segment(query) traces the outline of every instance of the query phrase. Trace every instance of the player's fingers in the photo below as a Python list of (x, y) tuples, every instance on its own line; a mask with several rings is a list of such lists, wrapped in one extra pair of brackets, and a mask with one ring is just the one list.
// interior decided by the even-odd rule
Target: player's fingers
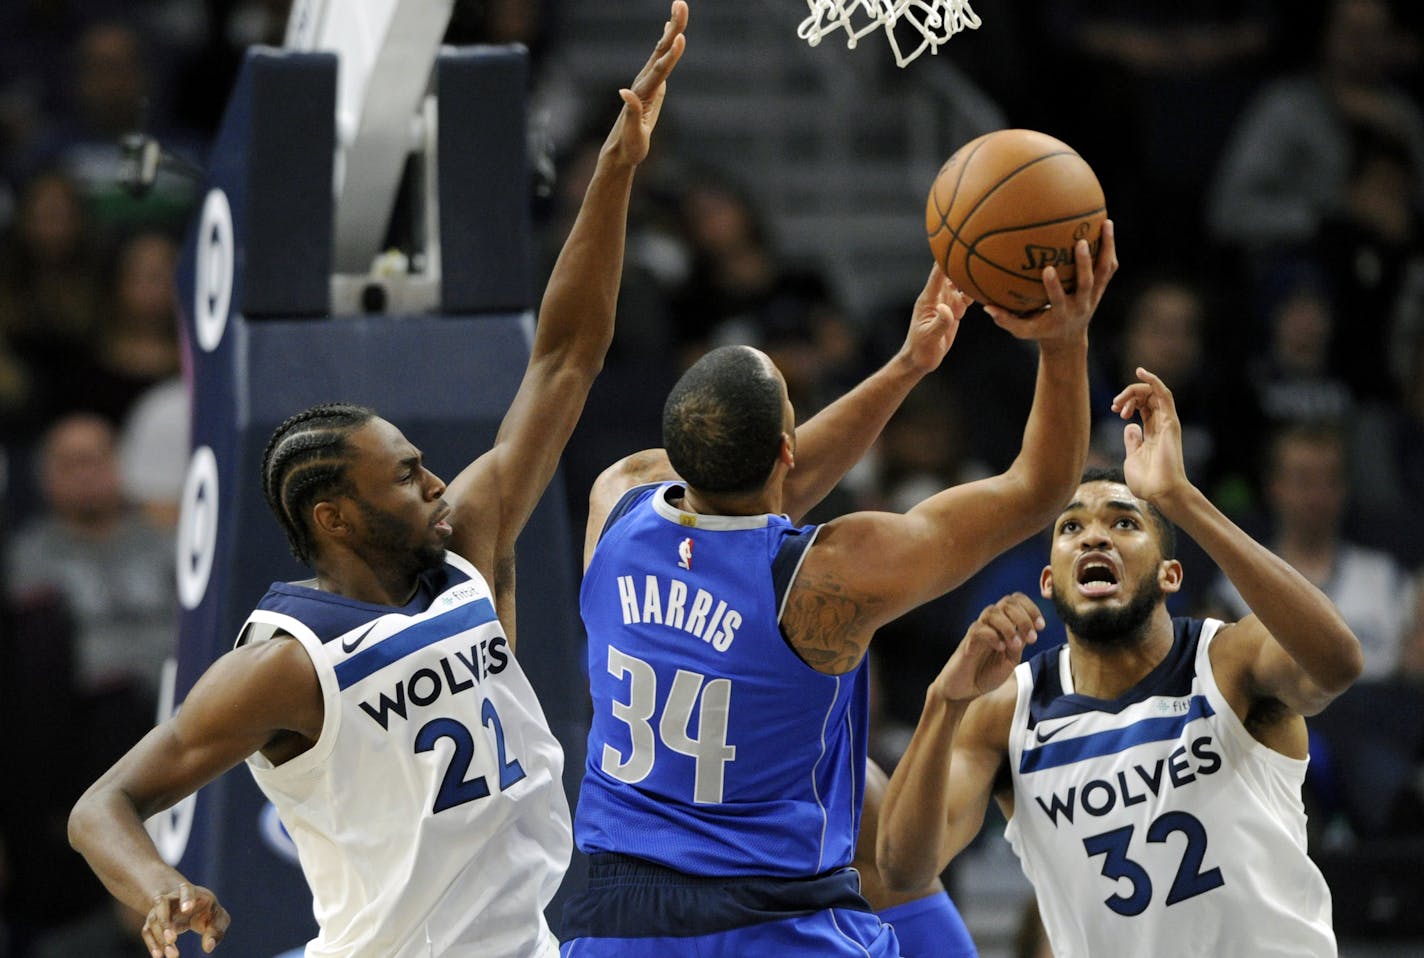
[(1027, 316), (1020, 315), (995, 305), (984, 303), (983, 307), (995, 325), (1019, 339), (1033, 338), (1040, 328), (1033, 325), (1043, 320), (1050, 310), (1041, 310)]
[(685, 30), (688, 22), (690, 13), (688, 5), (684, 0), (675, 0), (671, 7), (670, 21), (675, 27), (679, 33)]
[(1153, 391), (1165, 398), (1171, 398), (1171, 390), (1159, 376), (1144, 367), (1138, 366), (1135, 371), (1137, 376), (1145, 383), (1150, 386)]
[(686, 25), (685, 6), (684, 15), (680, 24), (675, 17), (665, 23), (664, 30), (647, 61), (634, 79), (633, 86), (644, 95), (667, 77), (680, 58), (685, 47), (685, 38), (682, 32)]
[(1142, 404), (1151, 395), (1152, 387), (1143, 383), (1134, 383), (1126, 386), (1115, 396), (1112, 402), (1112, 408), (1124, 414), (1124, 418), (1128, 413), (1124, 411), (1130, 406), (1135, 407)]
[(997, 651), (1004, 651), (1012, 640), (1018, 636), (1018, 630), (1014, 622), (1004, 610), (996, 604), (987, 608), (980, 616), (980, 622), (990, 630), (984, 636), (991, 648)]
[(1130, 423), (1124, 427), (1123, 437), (1126, 454), (1129, 456), (1133, 455), (1143, 444), (1144, 439), (1141, 426), (1137, 423)]
[(146, 926), (151, 929), (155, 939), (161, 945), (172, 940), (169, 936), (173, 926), (172, 903), (171, 897), (166, 894), (158, 896), (148, 915)]
[(162, 935), (153, 924), (151, 916), (140, 929), (141, 937), (149, 953), (152, 958), (163, 958)]
[(672, 38), (672, 39), (666, 52), (660, 55), (654, 64), (651, 76), (653, 81), (660, 84), (665, 81), (681, 58), (686, 48), (686, 37), (680, 34)]
[(1042, 281), (1051, 304), (1059, 306), (1066, 302), (1066, 294), (1058, 270), (1053, 266), (1047, 266), (1042, 273)]
[(214, 902), (212, 912), (208, 917), (202, 930), (202, 947), (205, 952), (212, 952), (223, 939), (230, 922), (230, 916), (222, 906)]
[(1091, 300), (1096, 286), (1094, 268), (1090, 246), (1086, 240), (1079, 240), (1075, 245), (1074, 251), (1075, 263), (1076, 294)]
[(929, 317), (925, 328), (930, 335), (937, 335), (943, 332), (955, 319), (953, 311), (949, 306), (943, 303), (936, 303)]
[(1115, 223), (1110, 219), (1106, 219), (1103, 224), (1100, 235), (1100, 246), (1094, 272), (1100, 288), (1115, 274), (1119, 266), (1115, 242)]
[(1045, 625), (1041, 612), (1037, 604), (1025, 594), (1021, 592), (1014, 592), (999, 602), (1024, 631), (1040, 629)]

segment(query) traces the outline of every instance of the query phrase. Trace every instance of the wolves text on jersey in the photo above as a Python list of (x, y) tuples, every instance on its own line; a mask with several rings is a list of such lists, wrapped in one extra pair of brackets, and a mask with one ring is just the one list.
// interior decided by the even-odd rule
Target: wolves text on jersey
[(741, 613), (699, 587), (688, 603), (688, 585), (679, 579), (670, 579), (664, 582), (654, 575), (645, 576), (640, 597), (638, 583), (633, 575), (624, 575), (616, 578), (624, 624), (653, 623), (684, 631), (704, 640), (719, 652), (725, 652), (730, 647), (743, 620)]
[(374, 705), (370, 700), (359, 702), (359, 707), (384, 729), (388, 728), (391, 714), (406, 720), (408, 706), (425, 707), (447, 694), (454, 695), (471, 688), (478, 682), (504, 671), (509, 661), (508, 642), (504, 635), (493, 635), (471, 645), (468, 654), (457, 650), (453, 656), (442, 656), (437, 667), (424, 666), (398, 680), (388, 694), (382, 689)]
[(1080, 786), (1070, 786), (1061, 793), (1055, 792), (1047, 796), (1035, 795), (1033, 800), (1056, 828), (1061, 817), (1072, 825), (1077, 808), (1096, 818), (1106, 815), (1119, 806), (1124, 808), (1147, 801), (1149, 792), (1153, 797), (1161, 796), (1163, 788), (1184, 788), (1199, 778), (1219, 771), (1223, 764), (1220, 754), (1214, 750), (1211, 735), (1198, 736), (1188, 745), (1180, 744), (1167, 755), (1148, 765), (1136, 764), (1129, 769), (1118, 770), (1112, 779), (1093, 779)]

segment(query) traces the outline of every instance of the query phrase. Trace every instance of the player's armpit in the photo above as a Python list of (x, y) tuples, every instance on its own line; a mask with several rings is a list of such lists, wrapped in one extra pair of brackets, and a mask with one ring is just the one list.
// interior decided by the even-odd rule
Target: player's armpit
[(1213, 639), (1210, 651), (1212, 667), (1217, 684), (1244, 723), (1262, 700), (1279, 701), (1291, 714), (1307, 716), (1317, 714), (1336, 696), (1316, 684), (1305, 669), (1289, 654), (1254, 615), (1249, 615), (1238, 622), (1223, 626)]

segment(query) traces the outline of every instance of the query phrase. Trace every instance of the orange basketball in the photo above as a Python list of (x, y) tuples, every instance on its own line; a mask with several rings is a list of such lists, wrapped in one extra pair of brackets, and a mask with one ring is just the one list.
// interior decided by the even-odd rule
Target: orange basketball
[(1104, 193), (1091, 167), (1072, 148), (1052, 137), (1032, 130), (1010, 129), (982, 135), (959, 148), (940, 169), (929, 192), (926, 210), (927, 240), (936, 259), (955, 285), (980, 302), (995, 304), (1017, 313), (1030, 313), (1048, 304), (1041, 277), (1044, 266), (1054, 265), (1066, 290), (1073, 291), (1076, 270), (1074, 248), (1078, 239), (1086, 239), (1095, 258), (1106, 213)]

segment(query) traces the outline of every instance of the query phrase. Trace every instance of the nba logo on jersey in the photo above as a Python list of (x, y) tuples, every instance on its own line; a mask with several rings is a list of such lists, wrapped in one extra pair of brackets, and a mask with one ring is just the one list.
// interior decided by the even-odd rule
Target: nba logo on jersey
[(681, 540), (678, 546), (679, 567), (690, 571), (691, 569), (693, 543), (692, 538), (688, 537)]

